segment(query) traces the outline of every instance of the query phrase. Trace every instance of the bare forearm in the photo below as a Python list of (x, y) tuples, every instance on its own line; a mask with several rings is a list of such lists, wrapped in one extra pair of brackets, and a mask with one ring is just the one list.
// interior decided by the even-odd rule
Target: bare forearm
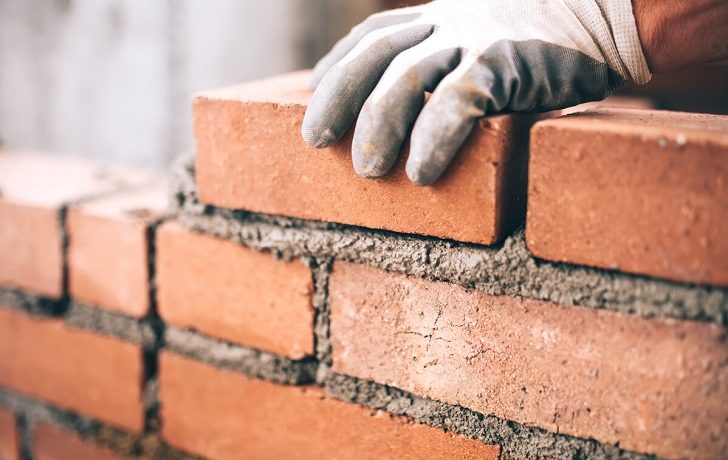
[(699, 63), (712, 62), (728, 58), (728, 0), (633, 0), (633, 4), (636, 21), (645, 56), (652, 72), (656, 73)]

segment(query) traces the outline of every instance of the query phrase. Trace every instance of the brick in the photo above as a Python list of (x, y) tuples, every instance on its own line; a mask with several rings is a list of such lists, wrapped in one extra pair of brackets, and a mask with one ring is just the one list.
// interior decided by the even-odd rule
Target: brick
[(644, 97), (621, 95), (613, 95), (601, 101), (593, 101), (580, 104), (560, 110), (560, 115), (566, 115), (589, 110), (604, 108), (633, 109), (650, 110), (656, 108), (655, 103), (651, 98)]
[(41, 423), (35, 427), (34, 432), (33, 448), (36, 460), (123, 460), (131, 458), (129, 457), (121, 456), (105, 448), (95, 445), (92, 441), (80, 439), (77, 435), (62, 430), (46, 423)]
[(0, 377), (0, 387), (6, 387), (17, 392), (53, 403), (59, 406), (131, 431), (139, 431), (143, 428), (142, 383), (142, 350), (138, 345), (68, 327), (60, 319), (32, 317), (0, 306)]
[(158, 309), (164, 320), (178, 328), (192, 328), (207, 335), (224, 339), (235, 343), (297, 359), (314, 354), (314, 344), (311, 270), (299, 261), (281, 261), (268, 254), (257, 252), (232, 242), (187, 230), (171, 221), (161, 226), (157, 234)]
[(0, 149), (0, 241), (0, 287), (22, 289), (50, 298), (60, 298), (63, 294), (63, 240), (60, 223), (59, 211), (63, 204), (98, 194), (142, 183), (148, 180), (148, 174), (136, 171), (106, 171), (95, 165), (76, 159)]
[(728, 117), (657, 111), (598, 110), (542, 122), (534, 127), (529, 172), (529, 199), (526, 238), (529, 249), (538, 257), (688, 282), (728, 285), (728, 241), (724, 232), (728, 222)]
[(522, 298), (489, 295), (442, 282), (433, 282), (363, 266), (336, 262), (330, 280), (331, 339), (334, 371), (401, 388), (426, 397), (556, 432), (618, 445), (627, 449), (670, 457), (710, 458), (728, 450), (728, 408), (724, 399), (728, 391), (728, 353), (726, 329), (713, 324), (641, 317), (581, 307), (569, 307)]
[(307, 147), (301, 139), (300, 127), (311, 92), (307, 88), (308, 72), (299, 72), (257, 82), (206, 92), (195, 96), (193, 106), (195, 135), (197, 144), (196, 177), (200, 200), (210, 205), (410, 233), (429, 235), (475, 243), (490, 244), (499, 240), (524, 219), (528, 131), (536, 116), (515, 115), (490, 117), (477, 124), (473, 134), (446, 173), (433, 187), (417, 187), (409, 181), (404, 171), (405, 153), (387, 176), (374, 180), (358, 177), (353, 171), (350, 154), (351, 136), (328, 149), (319, 150)]
[(18, 429), (15, 414), (10, 411), (0, 407), (0, 460), (19, 460), (19, 455), (20, 451), (18, 439)]
[(170, 444), (196, 454), (219, 459), (248, 458), (265, 459), (288, 458), (306, 459), (327, 458), (399, 458), (461, 458), (498, 459), (499, 447), (449, 433), (405, 419), (328, 398), (319, 387), (284, 386), (254, 379), (165, 352), (160, 356), (160, 396), (162, 400), (162, 435)]
[(107, 196), (70, 208), (67, 217), (69, 243), (68, 256), (69, 290), (74, 299), (103, 308), (137, 317), (145, 316), (150, 307), (148, 258), (149, 226), (163, 216), (167, 209), (167, 194), (165, 182), (154, 186)]

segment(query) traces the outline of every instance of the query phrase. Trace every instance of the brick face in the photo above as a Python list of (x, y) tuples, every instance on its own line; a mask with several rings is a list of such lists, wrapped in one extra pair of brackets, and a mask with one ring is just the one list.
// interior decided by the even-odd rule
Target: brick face
[(0, 234), (0, 270), (0, 285), (16, 289), (20, 288), (41, 296), (52, 298), (60, 298), (63, 293), (63, 268), (62, 239), (59, 218), (56, 210), (14, 204), (0, 198)]
[(68, 327), (60, 319), (36, 318), (0, 306), (0, 370), (0, 386), (53, 403), (57, 405), (129, 430), (138, 431), (143, 428), (143, 413), (141, 387), (142, 379), (142, 351), (138, 345)]
[(121, 456), (107, 449), (97, 446), (91, 441), (81, 439), (74, 434), (69, 433), (45, 423), (41, 423), (35, 427), (34, 432), (33, 448), (36, 460), (124, 460), (130, 457)]
[(158, 306), (161, 316), (172, 325), (182, 328), (192, 328), (207, 335), (297, 359), (314, 353), (312, 291), (312, 271), (299, 261), (279, 261), (269, 254), (260, 253), (231, 242), (192, 232), (174, 223), (166, 223), (158, 230), (157, 253)]
[(202, 93), (194, 99), (193, 109), (197, 152), (196, 175), (200, 198), (203, 203), (224, 207), (420, 234), (483, 244), (495, 243), (523, 219), (524, 210), (528, 131), (534, 118), (522, 116), (500, 116), (488, 118), (477, 125), (472, 136), (443, 177), (432, 187), (418, 187), (409, 182), (404, 171), (405, 154), (389, 175), (375, 180), (360, 178), (352, 170), (350, 154), (350, 137), (330, 149), (318, 150), (307, 147), (301, 139), (300, 126), (311, 92), (307, 88), (308, 73), (300, 72), (263, 81)]
[(50, 298), (60, 298), (63, 294), (63, 272), (61, 228), (58, 211), (64, 203), (146, 182), (152, 176), (138, 171), (104, 171), (95, 165), (76, 159), (0, 149), (0, 241), (0, 287), (21, 289)]
[(710, 324), (672, 320), (648, 319), (579, 307), (565, 307), (527, 299), (490, 296), (445, 283), (412, 278), (359, 265), (336, 263), (330, 281), (331, 335), (334, 371), (398, 387), (444, 402), (462, 405), (477, 411), (571, 435), (617, 444), (624, 448), (671, 457), (713, 458), (728, 450), (728, 407), (723, 400), (728, 392), (728, 350), (725, 345), (726, 329)]
[(10, 411), (0, 407), (0, 460), (19, 460), (19, 449), (17, 425), (15, 415)]
[(145, 316), (149, 308), (148, 237), (147, 232), (150, 224), (163, 216), (167, 208), (166, 185), (162, 183), (157, 186), (128, 192), (119, 193), (69, 208), (67, 219), (69, 239), (68, 261), (70, 294), (74, 299), (103, 308), (137, 317)]
[(539, 123), (533, 130), (529, 179), (529, 201), (526, 231), (528, 248), (538, 257), (690, 282), (728, 285), (728, 240), (724, 237), (728, 224), (728, 117), (656, 111), (599, 110)]
[(160, 392), (162, 400), (163, 436), (172, 445), (197, 454), (220, 459), (247, 458), (265, 459), (288, 458), (306, 459), (323, 458), (341, 459), (362, 458), (429, 458), (498, 459), (499, 448), (423, 425), (414, 424), (407, 420), (327, 398), (319, 388), (284, 386), (250, 378), (168, 353), (162, 353), (160, 365)]

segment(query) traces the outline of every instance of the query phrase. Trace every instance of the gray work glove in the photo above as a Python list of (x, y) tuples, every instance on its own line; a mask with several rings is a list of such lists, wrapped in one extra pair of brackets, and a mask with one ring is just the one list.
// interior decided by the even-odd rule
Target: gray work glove
[[(440, 176), (468, 135), (478, 118), (492, 113), (544, 111), (571, 106), (583, 102), (603, 99), (627, 80), (644, 83), (651, 77), (640, 43), (630, 0), (436, 0), (427, 4), (375, 14), (356, 27), (315, 66), (312, 83), (316, 89), (303, 121), (302, 134), (306, 143), (322, 149), (343, 136), (358, 115), (352, 149), (354, 170), (360, 175), (373, 178), (384, 175), (396, 160), (408, 133), (412, 128), (411, 145), (406, 171), (411, 180), (420, 185), (429, 185)], [(433, 93), (425, 105), (425, 92)]]

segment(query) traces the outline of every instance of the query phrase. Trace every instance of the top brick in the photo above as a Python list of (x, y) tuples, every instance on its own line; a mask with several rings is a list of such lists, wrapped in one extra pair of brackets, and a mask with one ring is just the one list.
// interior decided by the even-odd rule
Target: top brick
[(155, 185), (109, 195), (71, 207), (67, 213), (69, 293), (74, 299), (88, 304), (137, 317), (144, 316), (150, 308), (149, 263), (149, 227), (167, 215), (167, 185), (163, 180)]
[(526, 236), (528, 247), (538, 257), (689, 282), (728, 285), (728, 240), (724, 237), (728, 224), (728, 117), (659, 111), (600, 109), (542, 122), (533, 128), (529, 180), (529, 199)]
[(353, 172), (350, 155), (351, 135), (329, 149), (317, 150), (306, 146), (300, 137), (300, 127), (311, 92), (307, 87), (308, 72), (300, 72), (251, 83), (206, 92), (195, 96), (193, 106), (197, 154), (196, 175), (200, 199), (204, 204), (410, 233), (489, 245), (498, 241), (523, 220), (528, 137), (528, 133), (535, 116), (498, 116), (485, 119), (477, 125), (472, 135), (444, 176), (432, 187), (417, 187), (408, 180), (404, 171), (405, 153), (386, 177), (373, 180), (359, 177)]
[(33, 293), (51, 298), (60, 298), (63, 294), (63, 238), (59, 212), (65, 204), (148, 182), (151, 178), (150, 174), (137, 171), (107, 171), (94, 164), (77, 159), (0, 149), (0, 242), (0, 287), (25, 289)]

